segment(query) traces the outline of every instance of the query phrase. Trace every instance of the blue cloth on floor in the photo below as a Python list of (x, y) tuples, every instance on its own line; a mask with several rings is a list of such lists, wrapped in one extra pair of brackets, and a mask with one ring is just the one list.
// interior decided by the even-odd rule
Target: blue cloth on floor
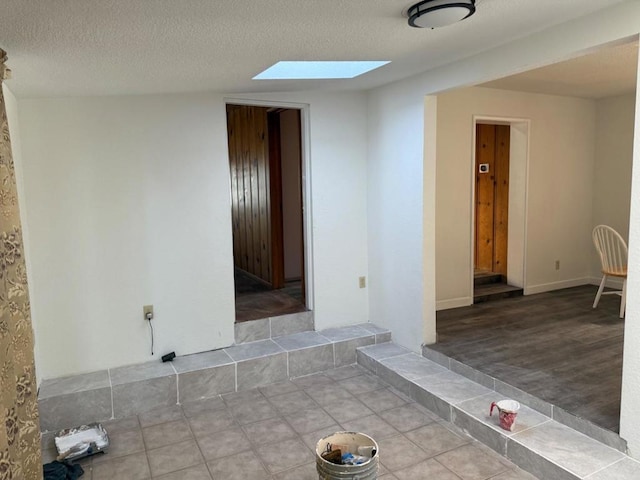
[(44, 480), (76, 480), (84, 474), (83, 468), (78, 464), (73, 464), (66, 461), (62, 462), (54, 461), (53, 462), (43, 465), (43, 472)]

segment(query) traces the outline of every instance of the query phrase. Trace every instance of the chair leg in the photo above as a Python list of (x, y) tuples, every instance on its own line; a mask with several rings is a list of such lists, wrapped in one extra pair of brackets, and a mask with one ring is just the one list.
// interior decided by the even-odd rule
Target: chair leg
[(594, 310), (596, 308), (598, 304), (603, 291), (605, 286), (607, 275), (603, 275), (602, 280), (597, 293), (595, 299), (593, 306)]
[(626, 306), (626, 297), (627, 279), (625, 278), (623, 282), (623, 285), (621, 295), (621, 300), (619, 318), (624, 318)]

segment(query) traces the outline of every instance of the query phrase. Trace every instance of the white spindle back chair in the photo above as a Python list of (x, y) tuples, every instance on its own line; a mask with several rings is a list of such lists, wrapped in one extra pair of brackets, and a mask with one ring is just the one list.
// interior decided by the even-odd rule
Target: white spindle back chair
[[(603, 276), (592, 308), (596, 308), (602, 294), (616, 294), (621, 296), (620, 312), (619, 317), (623, 318), (625, 313), (626, 299), (627, 269), (627, 246), (624, 240), (617, 231), (610, 227), (605, 225), (598, 225), (594, 229), (592, 233), (593, 240), (601, 261)], [(623, 286), (621, 291), (603, 291), (605, 286), (606, 281), (609, 276), (623, 279)]]

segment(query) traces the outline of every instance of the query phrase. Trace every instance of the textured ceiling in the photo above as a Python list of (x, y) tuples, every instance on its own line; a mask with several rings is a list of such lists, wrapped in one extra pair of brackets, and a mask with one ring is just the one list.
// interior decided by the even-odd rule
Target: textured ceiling
[(638, 60), (638, 43), (636, 41), (613, 47), (600, 49), (594, 53), (486, 83), (481, 85), (486, 87), (565, 96), (571, 96), (596, 99), (635, 92)]
[[(213, 91), (229, 93), (315, 89), (368, 89), (463, 58), (546, 28), (618, 3), (623, 0), (478, 0), (476, 14), (463, 22), (442, 29), (430, 30), (409, 28), (401, 13), (411, 4), (410, 0), (54, 0), (1, 0), (0, 5), (0, 47), (8, 52), (13, 77), (8, 86), (20, 97), (97, 95)], [(391, 64), (355, 79), (314, 81), (253, 81), (252, 77), (278, 60), (392, 60)]]

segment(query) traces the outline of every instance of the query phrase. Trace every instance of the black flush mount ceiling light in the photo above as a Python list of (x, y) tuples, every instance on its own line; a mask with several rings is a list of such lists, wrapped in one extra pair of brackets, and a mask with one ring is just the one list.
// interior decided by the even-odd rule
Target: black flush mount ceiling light
[(475, 4), (475, 0), (423, 0), (410, 7), (407, 12), (409, 18), (408, 22), (410, 26), (418, 28), (434, 28), (446, 26), (457, 22), (469, 17), (475, 13), (476, 9)]

